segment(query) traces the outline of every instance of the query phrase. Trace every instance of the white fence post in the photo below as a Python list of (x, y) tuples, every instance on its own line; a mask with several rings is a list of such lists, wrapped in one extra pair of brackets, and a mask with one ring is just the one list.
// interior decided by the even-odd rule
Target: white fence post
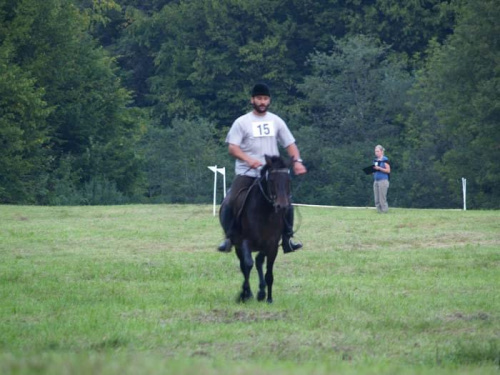
[(220, 173), (223, 175), (223, 195), (225, 199), (226, 195), (226, 178), (225, 167), (221, 168), (219, 168), (218, 171)]
[(216, 164), (215, 166), (208, 166), (209, 169), (214, 172), (214, 181), (213, 202), (213, 216), (217, 215), (216, 214), (216, 201), (217, 181), (217, 173), (221, 173), (223, 176), (223, 181), (224, 187), (223, 185), (224, 199), (226, 195), (226, 184), (225, 171), (225, 167), (219, 168), (218, 169)]
[(467, 181), (466, 179), (462, 177), (462, 182), (463, 200), (463, 210), (466, 211), (466, 187)]

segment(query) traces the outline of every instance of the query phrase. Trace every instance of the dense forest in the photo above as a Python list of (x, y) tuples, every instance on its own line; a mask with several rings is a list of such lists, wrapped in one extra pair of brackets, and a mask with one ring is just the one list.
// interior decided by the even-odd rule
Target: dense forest
[(500, 2), (494, 0), (51, 0), (0, 0), (0, 204), (77, 205), (139, 203), (211, 203), (213, 174), (206, 166), (225, 166), (231, 182), (234, 163), (227, 153), (225, 136), (234, 119), (249, 110), (250, 89), (256, 81), (265, 82), (272, 88), (272, 111), (283, 118), (293, 132), (309, 173), (293, 179), (295, 201), (300, 203), (357, 206), (373, 205), (372, 180), (361, 169), (372, 162), (374, 146), (381, 143), (392, 163), (389, 205), (403, 207), (461, 208), (462, 196), (461, 178), (467, 178), (467, 208), (500, 209)]

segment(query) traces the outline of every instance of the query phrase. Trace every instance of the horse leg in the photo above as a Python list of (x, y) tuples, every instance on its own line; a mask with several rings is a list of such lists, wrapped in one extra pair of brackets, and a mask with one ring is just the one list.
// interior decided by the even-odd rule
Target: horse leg
[(272, 292), (272, 288), (274, 279), (273, 274), (273, 267), (277, 252), (277, 247), (275, 253), (274, 251), (274, 256), (269, 256), (268, 254), (267, 261), (267, 265), (266, 270), (265, 281), (267, 285), (267, 303), (273, 303)]
[(263, 264), (265, 259), (265, 255), (263, 252), (259, 252), (255, 260), (256, 260), (256, 268), (258, 272), (259, 278), (259, 287), (258, 298), (257, 296), (258, 301), (263, 301), (266, 297), (266, 292), (265, 290), (266, 286), (266, 282), (264, 278), (263, 269)]
[(249, 279), (251, 270), (253, 267), (253, 260), (251, 255), (251, 251), (247, 240), (243, 240), (242, 246), (241, 248), (240, 267), (244, 277), (244, 281), (242, 287), (242, 291), (239, 297), (239, 302), (245, 302), (254, 296), (251, 291)]

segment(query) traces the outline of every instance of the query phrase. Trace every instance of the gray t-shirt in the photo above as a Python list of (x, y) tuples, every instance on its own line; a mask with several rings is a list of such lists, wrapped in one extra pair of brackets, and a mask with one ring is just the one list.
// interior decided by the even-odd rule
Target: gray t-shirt
[[(295, 139), (288, 128), (285, 122), (278, 116), (270, 112), (266, 112), (265, 116), (257, 116), (252, 111), (235, 120), (226, 138), (226, 143), (233, 144), (239, 146), (243, 152), (265, 164), (265, 155), (279, 155), (278, 144), (285, 148), (294, 143)], [(235, 173), (238, 175), (245, 175), (255, 177), (259, 177), (259, 171), (254, 169), (249, 170), (249, 166), (238, 158), (235, 163)]]

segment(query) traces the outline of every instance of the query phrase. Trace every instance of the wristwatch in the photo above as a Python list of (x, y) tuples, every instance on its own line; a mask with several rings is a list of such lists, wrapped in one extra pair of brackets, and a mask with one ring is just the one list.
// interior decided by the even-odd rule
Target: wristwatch
[(303, 163), (303, 160), (300, 158), (293, 161), (296, 162)]

